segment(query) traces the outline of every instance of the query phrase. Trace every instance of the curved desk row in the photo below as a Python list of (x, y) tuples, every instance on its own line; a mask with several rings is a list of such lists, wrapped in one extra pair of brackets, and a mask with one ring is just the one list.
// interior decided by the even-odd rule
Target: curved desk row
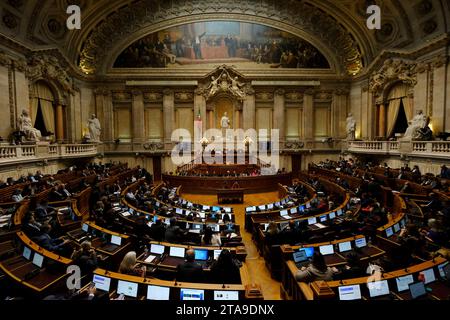
[(244, 299), (261, 300), (263, 297), (260, 288), (250, 283), (248, 273), (246, 269), (241, 268), (241, 280), (242, 284), (214, 284), (192, 283), (168, 281), (150, 278), (146, 278), (122, 274), (101, 269), (95, 269), (93, 279), (97, 289), (109, 293), (111, 298), (115, 298), (122, 293), (127, 299), (142, 300), (146, 299), (151, 300), (240, 300)]

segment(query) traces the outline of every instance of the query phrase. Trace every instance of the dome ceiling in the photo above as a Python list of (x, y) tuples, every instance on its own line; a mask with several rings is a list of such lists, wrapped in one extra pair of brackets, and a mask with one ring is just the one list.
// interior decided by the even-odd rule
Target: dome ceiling
[[(88, 75), (105, 75), (110, 71), (117, 57), (130, 45), (142, 37), (164, 29), (200, 21), (213, 21), (222, 20), (255, 23), (287, 32), (307, 41), (324, 55), (333, 70), (340, 75), (359, 75), (383, 50), (412, 48), (450, 31), (449, 3), (444, 0), (304, 0), (155, 0), (100, 0), (96, 1), (78, 0), (55, 0), (51, 1), (25, 0), (4, 0), (0, 5), (1, 15), (0, 30), (1, 36), (11, 44), (19, 44), (31, 49), (58, 49), (72, 67)], [(69, 4), (79, 4), (82, 11), (82, 29), (75, 31), (65, 29), (66, 9)], [(366, 29), (366, 7), (371, 4), (380, 5), (382, 12), (382, 29), (376, 31)]]

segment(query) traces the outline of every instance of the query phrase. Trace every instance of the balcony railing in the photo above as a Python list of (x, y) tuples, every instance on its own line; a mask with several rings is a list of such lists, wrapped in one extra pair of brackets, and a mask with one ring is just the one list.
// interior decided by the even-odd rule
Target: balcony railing
[(378, 154), (397, 155), (401, 153), (419, 156), (446, 157), (450, 157), (450, 141), (378, 141), (349, 141), (347, 151), (352, 152), (359, 153)]
[(15, 146), (5, 145), (0, 145), (0, 165), (11, 164), (23, 161), (31, 161), (48, 160), (78, 157), (89, 157), (97, 155), (97, 145), (91, 144), (69, 144), (59, 145), (37, 144), (35, 145), (19, 145)]

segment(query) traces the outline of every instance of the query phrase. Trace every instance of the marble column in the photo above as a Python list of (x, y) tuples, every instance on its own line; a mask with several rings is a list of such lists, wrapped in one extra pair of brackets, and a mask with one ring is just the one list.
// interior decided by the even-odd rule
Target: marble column
[(309, 89), (304, 92), (303, 105), (303, 120), (304, 136), (304, 140), (313, 140), (314, 136), (314, 112), (313, 108), (314, 104), (314, 90), (310, 89)]
[(113, 110), (111, 92), (106, 88), (98, 88), (95, 90), (95, 94), (96, 108), (95, 113), (97, 117), (100, 121), (102, 130), (101, 131), (101, 135), (100, 140), (103, 142), (112, 142), (113, 138)]
[(256, 108), (255, 97), (255, 93), (253, 89), (249, 89), (251, 90), (247, 90), (247, 94), (244, 101), (243, 114), (243, 129), (245, 130), (252, 129), (256, 129), (255, 121), (256, 117)]
[(447, 74), (447, 62), (448, 58), (444, 55), (440, 55), (434, 59), (432, 63), (433, 71), (433, 105), (430, 114), (432, 121), (431, 123), (435, 134), (445, 131), (445, 120), (447, 111), (446, 102), (449, 106), (449, 104), (446, 100), (450, 99), (450, 97), (446, 97), (446, 89), (448, 85)]
[(274, 93), (274, 105), (273, 124), (273, 128), (279, 130), (280, 146), (280, 148), (283, 148), (284, 144), (285, 139), (286, 141), (285, 134), (285, 90), (281, 89), (277, 89)]
[(133, 129), (133, 144), (141, 145), (145, 139), (145, 120), (144, 101), (144, 97), (142, 91), (138, 90), (132, 90), (132, 120), (133, 126), (132, 131)]
[(175, 114), (174, 95), (174, 91), (166, 88), (163, 92), (163, 104), (164, 126), (164, 140), (165, 148), (168, 149), (172, 148), (171, 136), (174, 129), (175, 119)]
[(56, 119), (55, 134), (57, 142), (60, 143), (64, 141), (64, 112), (62, 104), (59, 100), (57, 103), (56, 101)]

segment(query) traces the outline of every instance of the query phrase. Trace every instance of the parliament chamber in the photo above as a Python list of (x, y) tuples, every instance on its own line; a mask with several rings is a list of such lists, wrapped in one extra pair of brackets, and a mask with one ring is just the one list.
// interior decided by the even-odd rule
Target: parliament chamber
[(450, 3), (445, 0), (288, 0), (171, 1), (159, 0), (101, 0), (97, 1), (31, 0), (27, 1), (0, 1), (0, 198), (0, 300), (51, 301), (129, 301), (170, 300), (232, 301), (251, 305), (279, 299), (305, 305), (319, 302), (343, 304), (347, 301), (450, 301), (450, 99)]

